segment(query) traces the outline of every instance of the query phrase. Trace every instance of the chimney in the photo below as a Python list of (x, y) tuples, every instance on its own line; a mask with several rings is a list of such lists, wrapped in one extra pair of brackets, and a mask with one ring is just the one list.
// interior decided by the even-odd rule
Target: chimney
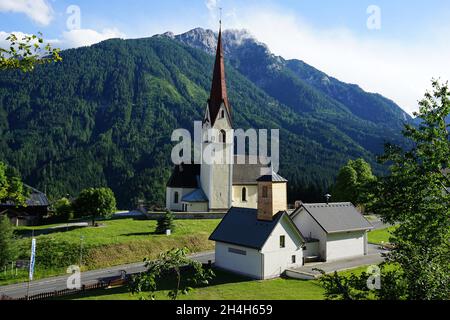
[(294, 209), (297, 209), (301, 207), (303, 203), (301, 200), (297, 200), (299, 201), (295, 201)]
[(325, 197), (327, 206), (328, 204), (329, 206), (329, 201), (332, 196), (330, 194), (326, 194)]
[(281, 211), (287, 211), (288, 207), (287, 202), (287, 180), (275, 173), (273, 171), (271, 174), (262, 176), (257, 180), (258, 184), (258, 220), (263, 221), (271, 221), (276, 214)]

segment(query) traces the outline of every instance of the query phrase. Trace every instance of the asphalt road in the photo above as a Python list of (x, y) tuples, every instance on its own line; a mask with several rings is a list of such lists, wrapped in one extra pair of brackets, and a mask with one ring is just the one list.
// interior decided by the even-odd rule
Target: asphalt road
[[(121, 275), (124, 270), (128, 275), (138, 273), (145, 271), (144, 263), (140, 262), (140, 263), (129, 264), (105, 269), (83, 272), (81, 275), (81, 285), (87, 285), (94, 284), (101, 280), (106, 278), (117, 277)], [(34, 281), (30, 283), (29, 295), (33, 295), (67, 289), (67, 281), (70, 275), (69, 275), (55, 277)], [(9, 285), (0, 287), (0, 296), (5, 295), (14, 298), (19, 298), (27, 296), (28, 283), (21, 283), (19, 284)], [(214, 252), (202, 252), (204, 253), (195, 254), (190, 256), (192, 259), (204, 263), (208, 263), (208, 261), (214, 262)]]

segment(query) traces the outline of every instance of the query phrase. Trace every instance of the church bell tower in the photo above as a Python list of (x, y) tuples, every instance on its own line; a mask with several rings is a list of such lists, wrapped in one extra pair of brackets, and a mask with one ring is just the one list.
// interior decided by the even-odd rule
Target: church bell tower
[(209, 201), (209, 211), (221, 211), (231, 209), (232, 201), (232, 179), (234, 146), (234, 136), (232, 124), (231, 109), (228, 99), (225, 76), (225, 67), (222, 40), (222, 32), (220, 26), (210, 97), (208, 100), (202, 127), (202, 156), (201, 173), (200, 177), (202, 188)]

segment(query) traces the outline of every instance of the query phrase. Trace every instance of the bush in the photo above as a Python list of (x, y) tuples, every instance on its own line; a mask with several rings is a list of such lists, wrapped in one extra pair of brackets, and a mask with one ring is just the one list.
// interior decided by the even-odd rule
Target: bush
[(175, 231), (174, 216), (172, 212), (170, 211), (166, 211), (164, 215), (160, 218), (158, 219), (155, 233), (158, 234), (165, 234), (167, 229), (168, 231), (169, 229), (173, 232)]
[(58, 222), (67, 222), (72, 219), (74, 218), (73, 208), (71, 202), (66, 198), (61, 198), (55, 202), (53, 206), (55, 210), (56, 213), (54, 217), (55, 218), (54, 220)]
[(2, 267), (8, 263), (16, 260), (18, 253), (16, 242), (17, 242), (14, 236), (14, 231), (13, 227), (10, 222), (10, 221), (6, 215), (0, 215), (0, 267)]

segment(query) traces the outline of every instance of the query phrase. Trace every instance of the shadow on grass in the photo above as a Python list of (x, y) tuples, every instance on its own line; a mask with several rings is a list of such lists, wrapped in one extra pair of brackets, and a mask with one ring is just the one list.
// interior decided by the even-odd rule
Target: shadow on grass
[(34, 236), (47, 235), (51, 234), (67, 232), (79, 229), (88, 228), (85, 226), (62, 226), (57, 228), (41, 229), (32, 231), (30, 230), (15, 230), (14, 233), (15, 235), (20, 237), (27, 238)]

